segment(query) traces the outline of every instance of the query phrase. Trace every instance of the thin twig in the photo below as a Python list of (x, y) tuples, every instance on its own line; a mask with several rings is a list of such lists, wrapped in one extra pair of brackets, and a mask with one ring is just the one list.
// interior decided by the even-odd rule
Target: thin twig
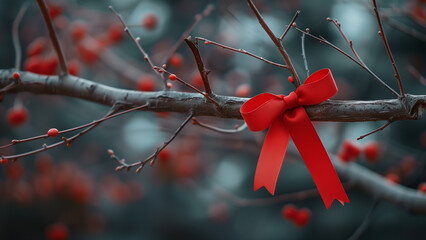
[(426, 80), (421, 74), (415, 67), (411, 65), (407, 65), (407, 68), (408, 72), (416, 78), (417, 78), (420, 83), (425, 86), (426, 86)]
[[(220, 108), (220, 104), (212, 98), (212, 97), (198, 89), (192, 85), (186, 82), (182, 79), (175, 75), (176, 76), (176, 80), (180, 82), (186, 86), (190, 88), (199, 93), (212, 102), (218, 107)], [(156, 69), (158, 69), (158, 72), (163, 72), (169, 75), (169, 76), (173, 73), (168, 72), (166, 69), (158, 67), (153, 67)]]
[[(252, 199), (242, 198), (237, 196), (230, 192), (229, 192), (222, 188), (216, 186), (213, 190), (222, 196), (230, 200), (240, 207), (263, 206), (268, 205), (281, 204), (285, 202), (300, 201), (319, 196), (318, 189), (314, 188), (315, 189), (304, 190), (292, 193), (287, 193), (270, 198), (264, 198)], [(348, 189), (354, 187), (355, 183), (349, 182), (344, 184), (343, 184), (345, 189)]]
[(357, 138), (357, 140), (360, 140), (370, 135), (383, 130), (392, 123), (392, 121), (388, 121), (387, 123), (382, 126), (378, 128), (373, 131), (370, 132)]
[(194, 125), (198, 125), (204, 128), (215, 131), (221, 133), (233, 134), (236, 133), (241, 132), (247, 128), (246, 122), (240, 126), (235, 126), (235, 128), (233, 129), (224, 129), (220, 128), (204, 123), (200, 122), (197, 118), (193, 117), (192, 120), (192, 124)]
[(109, 6), (109, 8), (117, 17), (123, 26), (124, 28), (124, 32), (128, 33), (127, 34), (133, 41), (136, 45), (139, 50), (142, 54), (144, 59), (149, 65), (154, 72), (163, 80), (164, 85), (164, 89), (167, 90), (168, 89), (166, 86), (166, 80), (157, 70), (156, 72), (155, 66), (149, 56), (142, 47), (139, 42), (130, 31), (125, 22), (119, 13), (115, 11), (115, 9), (111, 6)]
[(166, 64), (169, 60), (172, 55), (176, 52), (183, 42), (185, 38), (187, 38), (192, 31), (198, 24), (199, 22), (205, 18), (210, 15), (210, 14), (214, 9), (215, 8), (213, 4), (210, 4), (206, 6), (206, 8), (200, 13), (195, 15), (193, 24), (183, 33), (182, 34), (178, 40), (169, 51), (165, 57), (164, 57), (162, 62)]
[(402, 32), (420, 40), (424, 42), (426, 42), (426, 35), (418, 31), (413, 28), (408, 27), (403, 24), (398, 22), (391, 19), (387, 16), (384, 16), (382, 13), (382, 19), (392, 27)]
[(14, 21), (13, 24), (12, 32), (13, 44), (15, 51), (15, 67), (16, 71), (19, 71), (21, 62), (22, 52), (21, 46), (19, 38), (19, 26), (22, 19), (28, 7), (28, 2), (27, 2), (23, 4)]
[(355, 240), (359, 239), (366, 230), (368, 226), (371, 221), (372, 216), (374, 211), (377, 207), (379, 202), (380, 201), (376, 198), (374, 201), (372, 206), (364, 219), (362, 223), (357, 229), (354, 233), (348, 240)]
[(158, 147), (157, 148), (155, 152), (145, 159), (131, 164), (126, 163), (126, 159), (120, 159), (116, 156), (112, 150), (109, 150), (110, 156), (110, 157), (116, 161), (121, 165), (116, 168), (117, 171), (121, 170), (125, 167), (128, 171), (129, 170), (134, 167), (139, 166), (136, 171), (138, 174), (148, 162), (151, 161), (150, 165), (152, 166), (154, 164), (157, 157), (159, 153), (173, 141), (181, 131), (187, 123), (191, 120), (194, 115), (195, 114), (191, 113), (190, 114), (173, 134), (170, 139), (169, 139), (162, 144), (162, 146)]
[(310, 73), (309, 75), (309, 70), (306, 56), (305, 49), (305, 35), (306, 34), (302, 33), (301, 40), (302, 57), (303, 57), (305, 69), (306, 71), (307, 77), (309, 77)]
[(238, 49), (227, 46), (210, 40), (204, 38), (198, 37), (194, 38), (198, 41), (204, 41), (205, 44), (208, 45), (210, 44), (218, 46), (225, 49), (240, 53), (247, 55), (265, 62), (272, 65), (286, 69), (287, 67), (288, 66), (277, 63), (273, 62), (262, 57), (258, 56), (243, 49)]
[(259, 22), (262, 27), (271, 39), (284, 59), (287, 65), (287, 68), (292, 76), (294, 80), (293, 84), (294, 84), (296, 88), (301, 85), (301, 83), (298, 75), (293, 65), (289, 56), (285, 50), (282, 44), (282, 43), (275, 35), (266, 23), (258, 10), (254, 4), (251, 0), (246, 0), (249, 6), (255, 15)]
[(381, 84), (393, 94), (399, 98), (399, 94), (388, 85), (382, 80), (365, 65), (355, 59), (347, 53), (328, 41), (323, 37), (322, 36), (318, 37), (311, 34), (310, 33), (296, 27), (295, 28), (296, 30), (307, 35), (308, 36), (317, 40), (321, 43), (323, 43), (331, 47), (339, 52), (345, 56), (365, 70), (376, 80)]
[(384, 44), (390, 60), (392, 65), (395, 72), (395, 78), (397, 79), (400, 90), (401, 98), (403, 98), (405, 97), (404, 90), (402, 84), (402, 83), (396, 64), (393, 57), (387, 40), (386, 35), (383, 28), (378, 10), (376, 0), (372, 0), (374, 6), (374, 10), (377, 20), (380, 30), (379, 34), (382, 39)]
[(46, 4), (44, 0), (37, 0), (37, 2), (41, 10), (45, 22), (49, 32), (50, 38), (52, 42), (57, 55), (61, 70), (61, 75), (64, 76), (68, 76), (68, 72), (67, 63), (62, 49), (55, 30)]
[[(147, 103), (143, 105), (139, 106), (117, 113), (113, 113), (117, 111), (117, 107), (113, 106), (109, 112), (102, 118), (97, 120), (90, 123), (84, 124), (80, 126), (60, 131), (59, 130), (59, 135), (89, 127), (90, 129), (109, 119), (134, 111), (139, 110), (148, 106)], [(0, 147), (0, 149), (6, 148), (14, 145), (26, 142), (34, 141), (40, 139), (45, 139), (50, 137), (46, 134), (42, 135), (19, 140), (12, 140), (11, 143)], [(48, 149), (44, 148), (40, 149), (30, 152), (32, 154), (22, 154), (10, 156), (1, 156), (1, 158), (6, 159), (12, 159), (27, 156), (53, 148), (63, 144), (65, 142), (59, 142), (46, 147)], [(78, 135), (80, 136), (87, 132), (87, 129), (82, 132), (66, 140), (66, 142), (74, 141), (77, 137), (74, 137)]]
[(290, 22), (287, 26), (285, 30), (279, 39), (281, 41), (282, 41), (289, 30), (292, 26), (296, 19), (300, 13), (301, 11), (299, 10), (298, 9)]
[(191, 50), (194, 56), (195, 60), (197, 64), (197, 67), (202, 78), (205, 89), (205, 92), (209, 95), (213, 94), (212, 93), (209, 82), (208, 77), (209, 71), (205, 67), (198, 49), (198, 45), (191, 41), (191, 37), (190, 36), (186, 38), (185, 37), (185, 41)]

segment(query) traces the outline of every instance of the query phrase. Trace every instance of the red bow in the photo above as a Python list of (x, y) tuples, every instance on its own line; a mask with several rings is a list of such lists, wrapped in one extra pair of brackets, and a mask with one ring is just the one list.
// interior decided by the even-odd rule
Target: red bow
[(261, 131), (270, 127), (264, 142), (257, 166), (254, 182), (254, 192), (263, 186), (273, 195), (281, 166), (286, 152), (290, 136), (291, 136), (307, 167), (327, 208), (328, 209), (335, 198), (343, 204), (349, 200), (323, 145), (312, 124), (303, 106), (308, 105), (314, 105), (322, 102), (330, 98), (337, 92), (337, 88), (330, 70), (328, 69), (323, 69), (314, 73), (307, 78), (304, 84), (299, 87), (287, 96), (264, 93), (256, 96), (247, 101), (241, 108), (240, 111), (246, 123), (251, 131)]

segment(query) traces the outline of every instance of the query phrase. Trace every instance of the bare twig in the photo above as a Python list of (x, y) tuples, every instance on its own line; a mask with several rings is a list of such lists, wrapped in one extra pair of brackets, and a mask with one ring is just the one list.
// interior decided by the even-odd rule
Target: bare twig
[(298, 9), (290, 22), (287, 26), (285, 30), (279, 39), (281, 41), (282, 41), (289, 30), (292, 26), (296, 19), (300, 13), (301, 11), (299, 10)]
[(306, 34), (302, 33), (301, 40), (302, 57), (303, 57), (305, 69), (306, 71), (307, 77), (309, 77), (310, 73), (309, 75), (309, 70), (306, 56), (305, 49), (305, 35)]
[(266, 23), (258, 10), (252, 1), (253, 0), (246, 0), (249, 6), (255, 15), (259, 22), (262, 27), (274, 43), (287, 64), (287, 68), (292, 76), (294, 80), (293, 84), (294, 84), (296, 88), (301, 85), (301, 83), (298, 75), (293, 65), (289, 56), (285, 50), (282, 44), (282, 43), (275, 35)]
[(14, 21), (13, 24), (12, 32), (13, 44), (15, 51), (15, 67), (16, 71), (19, 71), (20, 69), (22, 53), (21, 45), (19, 39), (19, 26), (22, 19), (28, 7), (28, 2), (27, 2), (23, 4)]
[(225, 133), (232, 134), (236, 133), (241, 132), (247, 128), (246, 122), (240, 126), (235, 126), (235, 128), (233, 129), (224, 129), (220, 128), (204, 123), (200, 122), (199, 120), (194, 117), (192, 119), (192, 124), (194, 125), (198, 125), (204, 128), (208, 129), (221, 133)]
[(396, 64), (393, 57), (387, 40), (386, 35), (383, 28), (378, 10), (376, 0), (372, 0), (374, 6), (374, 10), (377, 20), (378, 24), (380, 29), (379, 34), (383, 41), (390, 60), (392, 65), (395, 72), (395, 78), (397, 79), (400, 91), (401, 97), (402, 98), (406, 97), (405, 96), (404, 91), (402, 84), (402, 83)]
[(411, 36), (424, 42), (426, 42), (426, 35), (418, 31), (413, 28), (408, 27), (403, 24), (393, 20), (387, 16), (381, 14), (383, 20), (392, 27), (402, 32)]
[(190, 114), (173, 134), (170, 139), (169, 139), (162, 144), (162, 146), (158, 147), (157, 148), (155, 152), (145, 159), (131, 164), (126, 163), (126, 159), (120, 159), (116, 156), (112, 150), (109, 150), (110, 156), (110, 157), (116, 161), (121, 165), (116, 168), (117, 171), (122, 170), (124, 167), (128, 170), (132, 169), (131, 168), (139, 166), (136, 171), (138, 174), (148, 162), (151, 161), (150, 165), (152, 166), (154, 164), (157, 157), (159, 153), (173, 141), (181, 131), (187, 123), (191, 120), (194, 115), (195, 114), (191, 113)]
[(166, 86), (166, 80), (157, 70), (156, 72), (155, 66), (149, 56), (141, 46), (139, 42), (130, 31), (125, 22), (119, 13), (115, 11), (115, 9), (111, 6), (109, 6), (109, 8), (117, 17), (123, 26), (124, 28), (124, 30), (127, 34), (133, 41), (136, 45), (139, 50), (142, 54), (144, 59), (149, 65), (154, 72), (161, 78), (159, 79), (163, 79), (164, 87), (165, 90), (169, 89)]
[(197, 64), (197, 67), (202, 78), (205, 89), (205, 92), (209, 95), (213, 94), (212, 93), (209, 82), (208, 77), (209, 71), (205, 67), (198, 49), (198, 45), (191, 41), (191, 37), (190, 36), (187, 38), (185, 38), (185, 41), (191, 50), (194, 56), (195, 60)]
[(63, 76), (67, 76), (68, 72), (67, 63), (59, 41), (50, 16), (45, 0), (37, 0), (38, 5), (41, 10), (45, 22), (49, 32), (50, 38), (52, 42), (57, 55), (61, 70), (61, 75)]
[(167, 63), (172, 55), (174, 54), (181, 45), (183, 43), (184, 39), (188, 37), (192, 31), (198, 24), (201, 21), (205, 18), (210, 15), (210, 14), (214, 9), (215, 8), (213, 4), (209, 4), (201, 13), (195, 15), (193, 24), (183, 33), (182, 34), (178, 40), (169, 51), (162, 61), (163, 63)]
[(387, 123), (380, 127), (376, 129), (375, 130), (361, 136), (356, 139), (359, 140), (360, 140), (370, 135), (383, 130), (393, 122), (391, 120), (387, 122)]
[(317, 40), (321, 43), (323, 43), (331, 47), (339, 52), (357, 64), (362, 68), (365, 70), (376, 80), (393, 94), (399, 98), (399, 94), (388, 85), (382, 80), (365, 65), (355, 59), (347, 53), (342, 50), (321, 36), (318, 37), (311, 34), (310, 33), (296, 27), (295, 28), (296, 30), (307, 35), (308, 36)]
[[(218, 107), (220, 108), (220, 104), (212, 98), (212, 97), (205, 93), (201, 91), (192, 85), (186, 82), (182, 79), (175, 75), (176, 76), (176, 80), (180, 82), (186, 86), (190, 88), (204, 96), (205, 98), (209, 100), (213, 103)], [(159, 72), (163, 72), (169, 75), (169, 77), (172, 73), (169, 72), (163, 68), (157, 67), (155, 67), (156, 70), (157, 68)]]
[(377, 208), (379, 201), (378, 199), (375, 199), (373, 202), (372, 206), (364, 219), (362, 223), (357, 229), (354, 233), (348, 240), (355, 240), (359, 239), (366, 230), (368, 226), (371, 221), (372, 216), (375, 209)]
[[(108, 114), (104, 117), (100, 119), (94, 121), (90, 123), (84, 124), (80, 126), (64, 130), (58, 132), (58, 135), (78, 130), (98, 124), (102, 123), (102, 122), (107, 120), (127, 113), (145, 108), (149, 105), (145, 104), (140, 106), (139, 106), (119, 112), (119, 113), (112, 114)], [(42, 134), (44, 135), (41, 135), (24, 139), (17, 140), (17, 139), (12, 140), (11, 143), (3, 146), (0, 146), (0, 149), (6, 148), (17, 144), (43, 139), (49, 138), (50, 137), (46, 134)], [(114, 109), (118, 109), (115, 107), (111, 108)]]
[(205, 44), (208, 45), (210, 44), (218, 46), (225, 49), (240, 53), (247, 55), (265, 62), (272, 65), (286, 69), (287, 67), (288, 66), (277, 63), (273, 62), (262, 57), (258, 56), (243, 49), (238, 49), (227, 46), (210, 40), (204, 38), (198, 37), (194, 38), (198, 41), (204, 41)]

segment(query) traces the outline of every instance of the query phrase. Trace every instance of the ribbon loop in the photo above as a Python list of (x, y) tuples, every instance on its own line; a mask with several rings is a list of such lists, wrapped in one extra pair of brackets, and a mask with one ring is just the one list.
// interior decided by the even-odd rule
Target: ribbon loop
[(249, 100), (241, 107), (240, 111), (250, 130), (255, 131), (260, 131), (270, 127), (265, 139), (259, 159), (255, 174), (254, 187), (255, 191), (263, 186), (274, 196), (276, 184), (281, 166), (284, 159), (290, 136), (292, 138), (304, 161), (312, 177), (328, 210), (334, 198), (342, 202), (350, 202), (323, 145), (322, 144), (303, 106), (317, 104), (330, 98), (338, 91), (331, 73), (330, 69), (323, 69), (314, 73), (306, 79), (305, 83), (287, 96), (264, 93), (256, 96)]

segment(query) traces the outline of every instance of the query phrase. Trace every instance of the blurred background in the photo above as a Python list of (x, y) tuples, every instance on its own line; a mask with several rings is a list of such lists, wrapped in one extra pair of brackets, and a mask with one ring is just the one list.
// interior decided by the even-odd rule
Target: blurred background
[[(64, 146), (0, 166), (0, 239), (318, 239), (348, 239), (364, 221), (374, 202), (374, 198), (354, 188), (345, 189), (351, 202), (344, 207), (335, 202), (328, 211), (319, 196), (309, 195), (287, 201), (268, 201), (272, 198), (264, 188), (253, 193), (253, 177), (265, 132), (254, 133), (247, 130), (233, 134), (218, 133), (189, 123), (178, 136), (160, 155), (153, 167), (146, 166), (139, 175), (133, 170), (116, 172), (117, 163), (108, 156), (107, 149), (113, 149), (117, 156), (131, 162), (143, 160), (172, 135), (187, 116), (174, 113), (134, 112), (106, 121), (68, 147)], [(72, 74), (100, 83), (122, 88), (143, 91), (163, 91), (162, 82), (148, 66), (132, 40), (125, 34), (116, 16), (107, 8), (111, 4), (123, 17), (134, 35), (140, 37), (140, 43), (158, 67), (167, 62), (167, 69), (198, 88), (204, 88), (193, 57), (185, 42), (174, 53), (169, 51), (195, 21), (195, 17), (211, 4), (215, 9), (200, 21), (190, 33), (192, 37), (201, 37), (236, 48), (241, 48), (278, 63), (284, 62), (244, 0), (209, 1), (205, 0), (166, 1), (122, 0), (62, 1), (49, 0), (48, 5)], [(426, 179), (425, 163), (426, 131), (424, 120), (394, 122), (383, 131), (360, 140), (355, 139), (381, 126), (385, 122), (341, 123), (315, 122), (317, 131), (330, 155), (338, 161), (350, 161), (340, 154), (349, 143), (363, 153), (351, 161), (364, 166), (392, 181), (416, 190)], [(335, 26), (325, 18), (338, 19), (344, 31), (367, 66), (394, 89), (398, 89), (393, 70), (380, 37), (370, 1), (256, 0), (256, 4), (273, 31), (280, 36), (296, 11), (302, 10), (296, 21), (298, 27), (322, 36), (348, 53), (350, 49)], [(49, 128), (68, 129), (101, 118), (109, 111), (108, 107), (68, 97), (20, 93), (3, 95), (0, 105), (0, 145), (6, 145), (13, 139), (19, 139), (45, 134)], [(385, 30), (407, 94), (425, 94), (425, 46), (426, 6), (424, 0), (378, 1)], [(287, 94), (295, 89), (287, 80), (288, 71), (242, 54), (237, 53), (200, 41), (199, 48), (206, 67), (211, 70), (210, 81), (214, 94), (250, 97), (263, 92)], [(54, 75), (59, 73), (59, 66), (36, 1), (4, 0), (0, 2), (0, 69), (14, 68), (15, 55), (11, 35), (13, 22), (22, 6), (27, 7), (19, 28), (20, 43), (23, 49), (22, 69), (41, 74)], [(328, 46), (306, 36), (304, 42), (307, 65), (311, 73), (323, 68), (331, 68), (340, 92), (333, 99), (358, 100), (391, 99), (392, 95), (359, 66)], [(378, 202), (361, 239), (425, 239), (426, 218), (387, 202)], [(316, 188), (295, 146), (291, 143), (277, 184), (276, 195), (287, 194)], [(307, 77), (302, 54), (301, 33), (291, 28), (283, 42), (301, 78)], [(0, 149), (0, 155), (10, 155), (38, 149), (43, 143), (52, 144), (56, 139), (47, 139)], [(228, 120), (199, 116), (198, 121), (228, 129), (244, 124), (242, 120)], [(283, 209), (291, 203), (307, 215), (305, 221), (290, 220)], [(172, 91), (191, 91), (177, 82), (172, 82)]]

